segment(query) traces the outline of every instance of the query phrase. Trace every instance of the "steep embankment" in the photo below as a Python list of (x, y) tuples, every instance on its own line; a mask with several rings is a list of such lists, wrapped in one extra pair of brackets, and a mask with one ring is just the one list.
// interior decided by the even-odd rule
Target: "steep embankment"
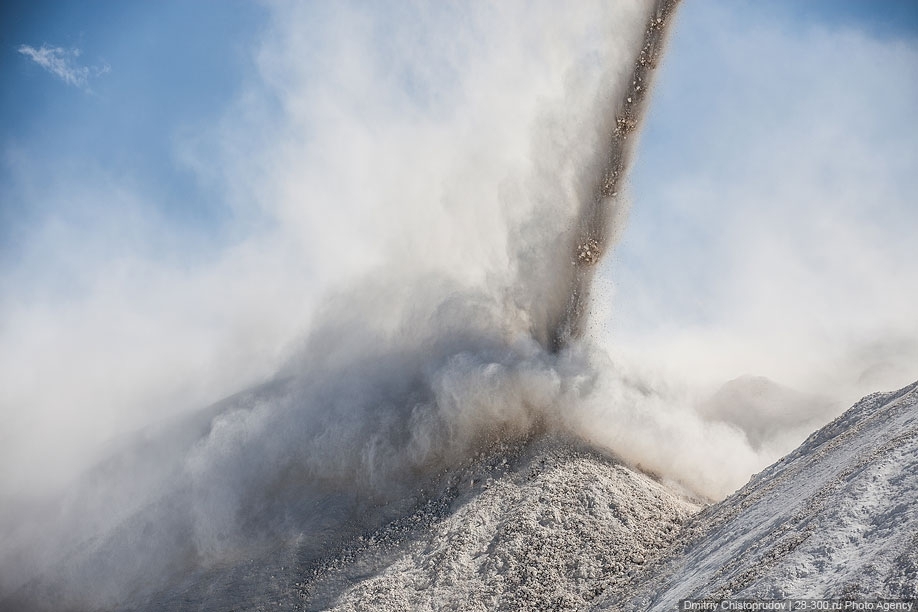
[(813, 434), (795, 451), (757, 475), (744, 488), (722, 502), (706, 509), (687, 524), (670, 553), (630, 582), (607, 591), (596, 610), (672, 610), (682, 598), (722, 599), (727, 598), (918, 598), (918, 382), (895, 392), (868, 396), (824, 428)]

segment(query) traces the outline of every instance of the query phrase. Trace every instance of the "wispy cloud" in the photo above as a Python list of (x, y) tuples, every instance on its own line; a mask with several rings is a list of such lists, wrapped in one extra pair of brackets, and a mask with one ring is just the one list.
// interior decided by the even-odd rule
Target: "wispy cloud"
[(66, 49), (59, 47), (51, 47), (44, 44), (37, 49), (29, 45), (21, 45), (18, 49), (19, 53), (28, 57), (43, 68), (61, 79), (66, 83), (88, 91), (90, 79), (100, 76), (110, 71), (110, 66), (106, 64), (99, 66), (87, 66), (81, 65), (77, 62), (81, 52), (78, 48)]

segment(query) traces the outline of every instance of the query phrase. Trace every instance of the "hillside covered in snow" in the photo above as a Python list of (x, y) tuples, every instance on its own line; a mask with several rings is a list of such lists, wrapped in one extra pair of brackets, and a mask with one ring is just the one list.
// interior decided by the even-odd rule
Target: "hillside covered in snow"
[(642, 573), (631, 585), (606, 593), (598, 610), (673, 610), (680, 599), (795, 599), (799, 598), (918, 599), (918, 382), (897, 391), (869, 395), (828, 425), (811, 435), (800, 447), (753, 478), (745, 487), (725, 500), (704, 510), (687, 525), (667, 555)]

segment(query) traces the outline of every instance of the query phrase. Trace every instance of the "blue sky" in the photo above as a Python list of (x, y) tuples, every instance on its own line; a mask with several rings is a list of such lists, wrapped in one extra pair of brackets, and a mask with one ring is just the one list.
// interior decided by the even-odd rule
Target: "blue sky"
[[(0, 406), (26, 432), (54, 418), (77, 427), (87, 410), (101, 416), (92, 425), (101, 438), (139, 422), (136, 414), (200, 405), (269, 375), (307, 324), (321, 290), (373, 266), (385, 253), (457, 269), (462, 278), (477, 278), (458, 254), (465, 234), (481, 235), (487, 261), (501, 258), (500, 218), (471, 201), (487, 201), (489, 189), (529, 160), (528, 121), (561, 89), (552, 75), (568, 57), (558, 40), (579, 44), (576, 27), (595, 35), (588, 11), (556, 20), (559, 4), (542, 3), (503, 38), (487, 21), (513, 29), (512, 10), (483, 5), (382, 8), (374, 3), (311, 3), (173, 0), (160, 2), (5, 2), (0, 19), (0, 376), (8, 381)], [(915, 2), (820, 1), (684, 3), (641, 139), (630, 188), (631, 214), (622, 242), (604, 268), (603, 327), (623, 352), (712, 382), (750, 371), (821, 391), (846, 377), (882, 387), (913, 375), (900, 365), (914, 357), (916, 278), (916, 121), (918, 102), (918, 7)], [(422, 197), (430, 188), (446, 190), (440, 212)], [(35, 60), (42, 51), (60, 62), (57, 74)], [(404, 235), (394, 219), (405, 217), (422, 230)], [(565, 99), (571, 122), (587, 101)], [(457, 143), (454, 157), (442, 155), (442, 143)], [(513, 91), (534, 91), (530, 99), (515, 99)]]
[[(5, 86), (0, 94), (0, 138), (7, 156), (1, 172), (4, 191), (2, 239), (6, 256), (22, 236), (22, 227), (41, 222), (42, 215), (68, 208), (66, 202), (38, 203), (16, 191), (23, 182), (43, 182), (49, 174), (65, 179), (98, 172), (128, 181), (150, 197), (156, 210), (177, 224), (210, 233), (220, 219), (221, 203), (198, 184), (193, 174), (175, 158), (176, 139), (196, 125), (209, 121), (227, 105), (251, 65), (250, 53), (266, 11), (252, 2), (166, 2), (38, 2), (4, 3), (2, 25), (2, 69)], [(106, 68), (105, 74), (90, 74), (84, 85), (71, 85), (19, 52), (20, 46), (62, 48), (71, 67)], [(9, 161), (9, 155), (28, 160), (30, 167), (44, 178), (17, 176)]]

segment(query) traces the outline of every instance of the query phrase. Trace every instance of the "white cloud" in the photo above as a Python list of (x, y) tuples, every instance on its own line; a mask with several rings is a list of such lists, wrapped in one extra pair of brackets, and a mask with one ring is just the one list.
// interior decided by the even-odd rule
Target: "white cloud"
[(69, 85), (88, 90), (90, 79), (109, 72), (111, 67), (107, 64), (100, 66), (90, 66), (80, 65), (77, 60), (82, 53), (78, 48), (66, 49), (59, 47), (53, 47), (44, 44), (37, 49), (29, 45), (21, 45), (18, 49), (19, 53), (28, 57), (44, 69), (58, 77)]

